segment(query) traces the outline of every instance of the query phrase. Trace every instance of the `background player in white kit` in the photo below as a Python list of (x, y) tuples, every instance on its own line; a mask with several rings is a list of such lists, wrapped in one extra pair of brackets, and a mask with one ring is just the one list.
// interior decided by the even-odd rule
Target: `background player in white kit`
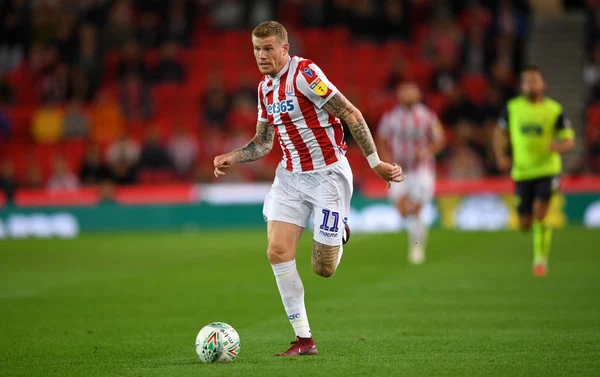
[(378, 144), (383, 158), (398, 161), (406, 172), (407, 180), (401, 185), (393, 184), (390, 191), (389, 196), (407, 222), (407, 226), (409, 234), (409, 262), (416, 264), (424, 263), (425, 258), (425, 247), (427, 235), (427, 226), (423, 218), (422, 211), (424, 206), (433, 199), (435, 184), (435, 156), (444, 148), (444, 136), (443, 129), (436, 115), (421, 102), (421, 91), (415, 83), (409, 82), (399, 84), (397, 91), (399, 102), (397, 106), (383, 115), (378, 130)]
[(303, 58), (289, 56), (288, 36), (284, 27), (277, 22), (267, 21), (256, 27), (251, 34), (255, 56), (260, 72), (265, 75), (258, 87), (258, 118), (256, 135), (246, 146), (214, 158), (215, 176), (221, 176), (235, 164), (257, 160), (268, 154), (272, 147), (275, 133), (277, 133), (283, 153), (283, 160), (277, 169), (275, 180), (265, 202), (263, 213), (268, 225), (268, 255), (285, 309), (296, 335), (296, 340), (289, 349), (279, 356), (316, 355), (317, 349), (312, 338), (304, 302), (304, 288), (296, 267), (295, 258), (297, 245), (309, 218), (313, 215), (314, 235), (312, 255), (313, 272), (327, 278), (335, 272), (342, 256), (346, 225), (352, 193), (352, 173), (345, 155), (346, 146), (343, 139), (343, 131), (339, 118), (344, 120), (373, 170), (386, 182), (404, 180), (399, 165), (380, 162), (373, 138), (360, 111), (346, 99), (315, 64)]

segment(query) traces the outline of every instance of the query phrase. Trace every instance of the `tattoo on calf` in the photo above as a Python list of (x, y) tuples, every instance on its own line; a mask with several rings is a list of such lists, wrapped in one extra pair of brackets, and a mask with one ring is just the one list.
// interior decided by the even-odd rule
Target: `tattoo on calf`
[(318, 242), (314, 241), (313, 243), (312, 260), (312, 266), (314, 271), (319, 274), (326, 274), (331, 275), (335, 270), (338, 257), (339, 253), (340, 246), (330, 246), (322, 244)]

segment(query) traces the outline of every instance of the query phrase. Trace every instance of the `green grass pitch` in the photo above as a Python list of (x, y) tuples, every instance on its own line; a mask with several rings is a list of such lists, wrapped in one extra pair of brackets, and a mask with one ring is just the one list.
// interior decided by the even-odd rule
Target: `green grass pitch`
[[(277, 358), (272, 355), (285, 349), (294, 336), (283, 310), (271, 270), (265, 256), (266, 241), (264, 231), (85, 235), (76, 240), (0, 241), (0, 376), (161, 376), (464, 376), (600, 376), (600, 232), (571, 227), (555, 233), (548, 278), (531, 277), (531, 236), (515, 232), (469, 233), (432, 231), (427, 264), (413, 267), (406, 263), (406, 235), (355, 235), (346, 249), (340, 270), (330, 279), (323, 279), (310, 272), (310, 237), (303, 238), (297, 262), (304, 281), (309, 319), (320, 353), (317, 357)], [(194, 352), (194, 339), (201, 326), (213, 321), (227, 321), (240, 332), (242, 347), (238, 360), (231, 364), (202, 365)]]

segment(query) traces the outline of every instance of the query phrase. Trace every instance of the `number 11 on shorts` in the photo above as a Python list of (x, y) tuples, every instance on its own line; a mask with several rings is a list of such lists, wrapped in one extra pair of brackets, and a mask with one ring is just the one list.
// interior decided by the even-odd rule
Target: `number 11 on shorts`
[[(320, 226), (320, 229), (325, 231), (329, 231), (330, 232), (335, 233), (339, 231), (338, 224), (339, 226), (339, 212), (332, 212), (326, 209), (323, 209), (322, 212), (324, 216), (323, 218), (323, 222)], [(328, 226), (330, 214), (332, 218), (333, 216), (333, 226), (331, 227)]]

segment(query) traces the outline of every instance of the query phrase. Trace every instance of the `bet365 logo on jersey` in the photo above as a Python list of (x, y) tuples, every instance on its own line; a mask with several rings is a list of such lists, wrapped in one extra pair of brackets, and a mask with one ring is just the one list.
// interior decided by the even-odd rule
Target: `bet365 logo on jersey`
[(293, 101), (294, 100), (282, 100), (284, 101), (277, 102), (271, 105), (267, 105), (267, 113), (271, 115), (276, 114), (290, 112), (288, 111), (293, 111), (295, 108)]

